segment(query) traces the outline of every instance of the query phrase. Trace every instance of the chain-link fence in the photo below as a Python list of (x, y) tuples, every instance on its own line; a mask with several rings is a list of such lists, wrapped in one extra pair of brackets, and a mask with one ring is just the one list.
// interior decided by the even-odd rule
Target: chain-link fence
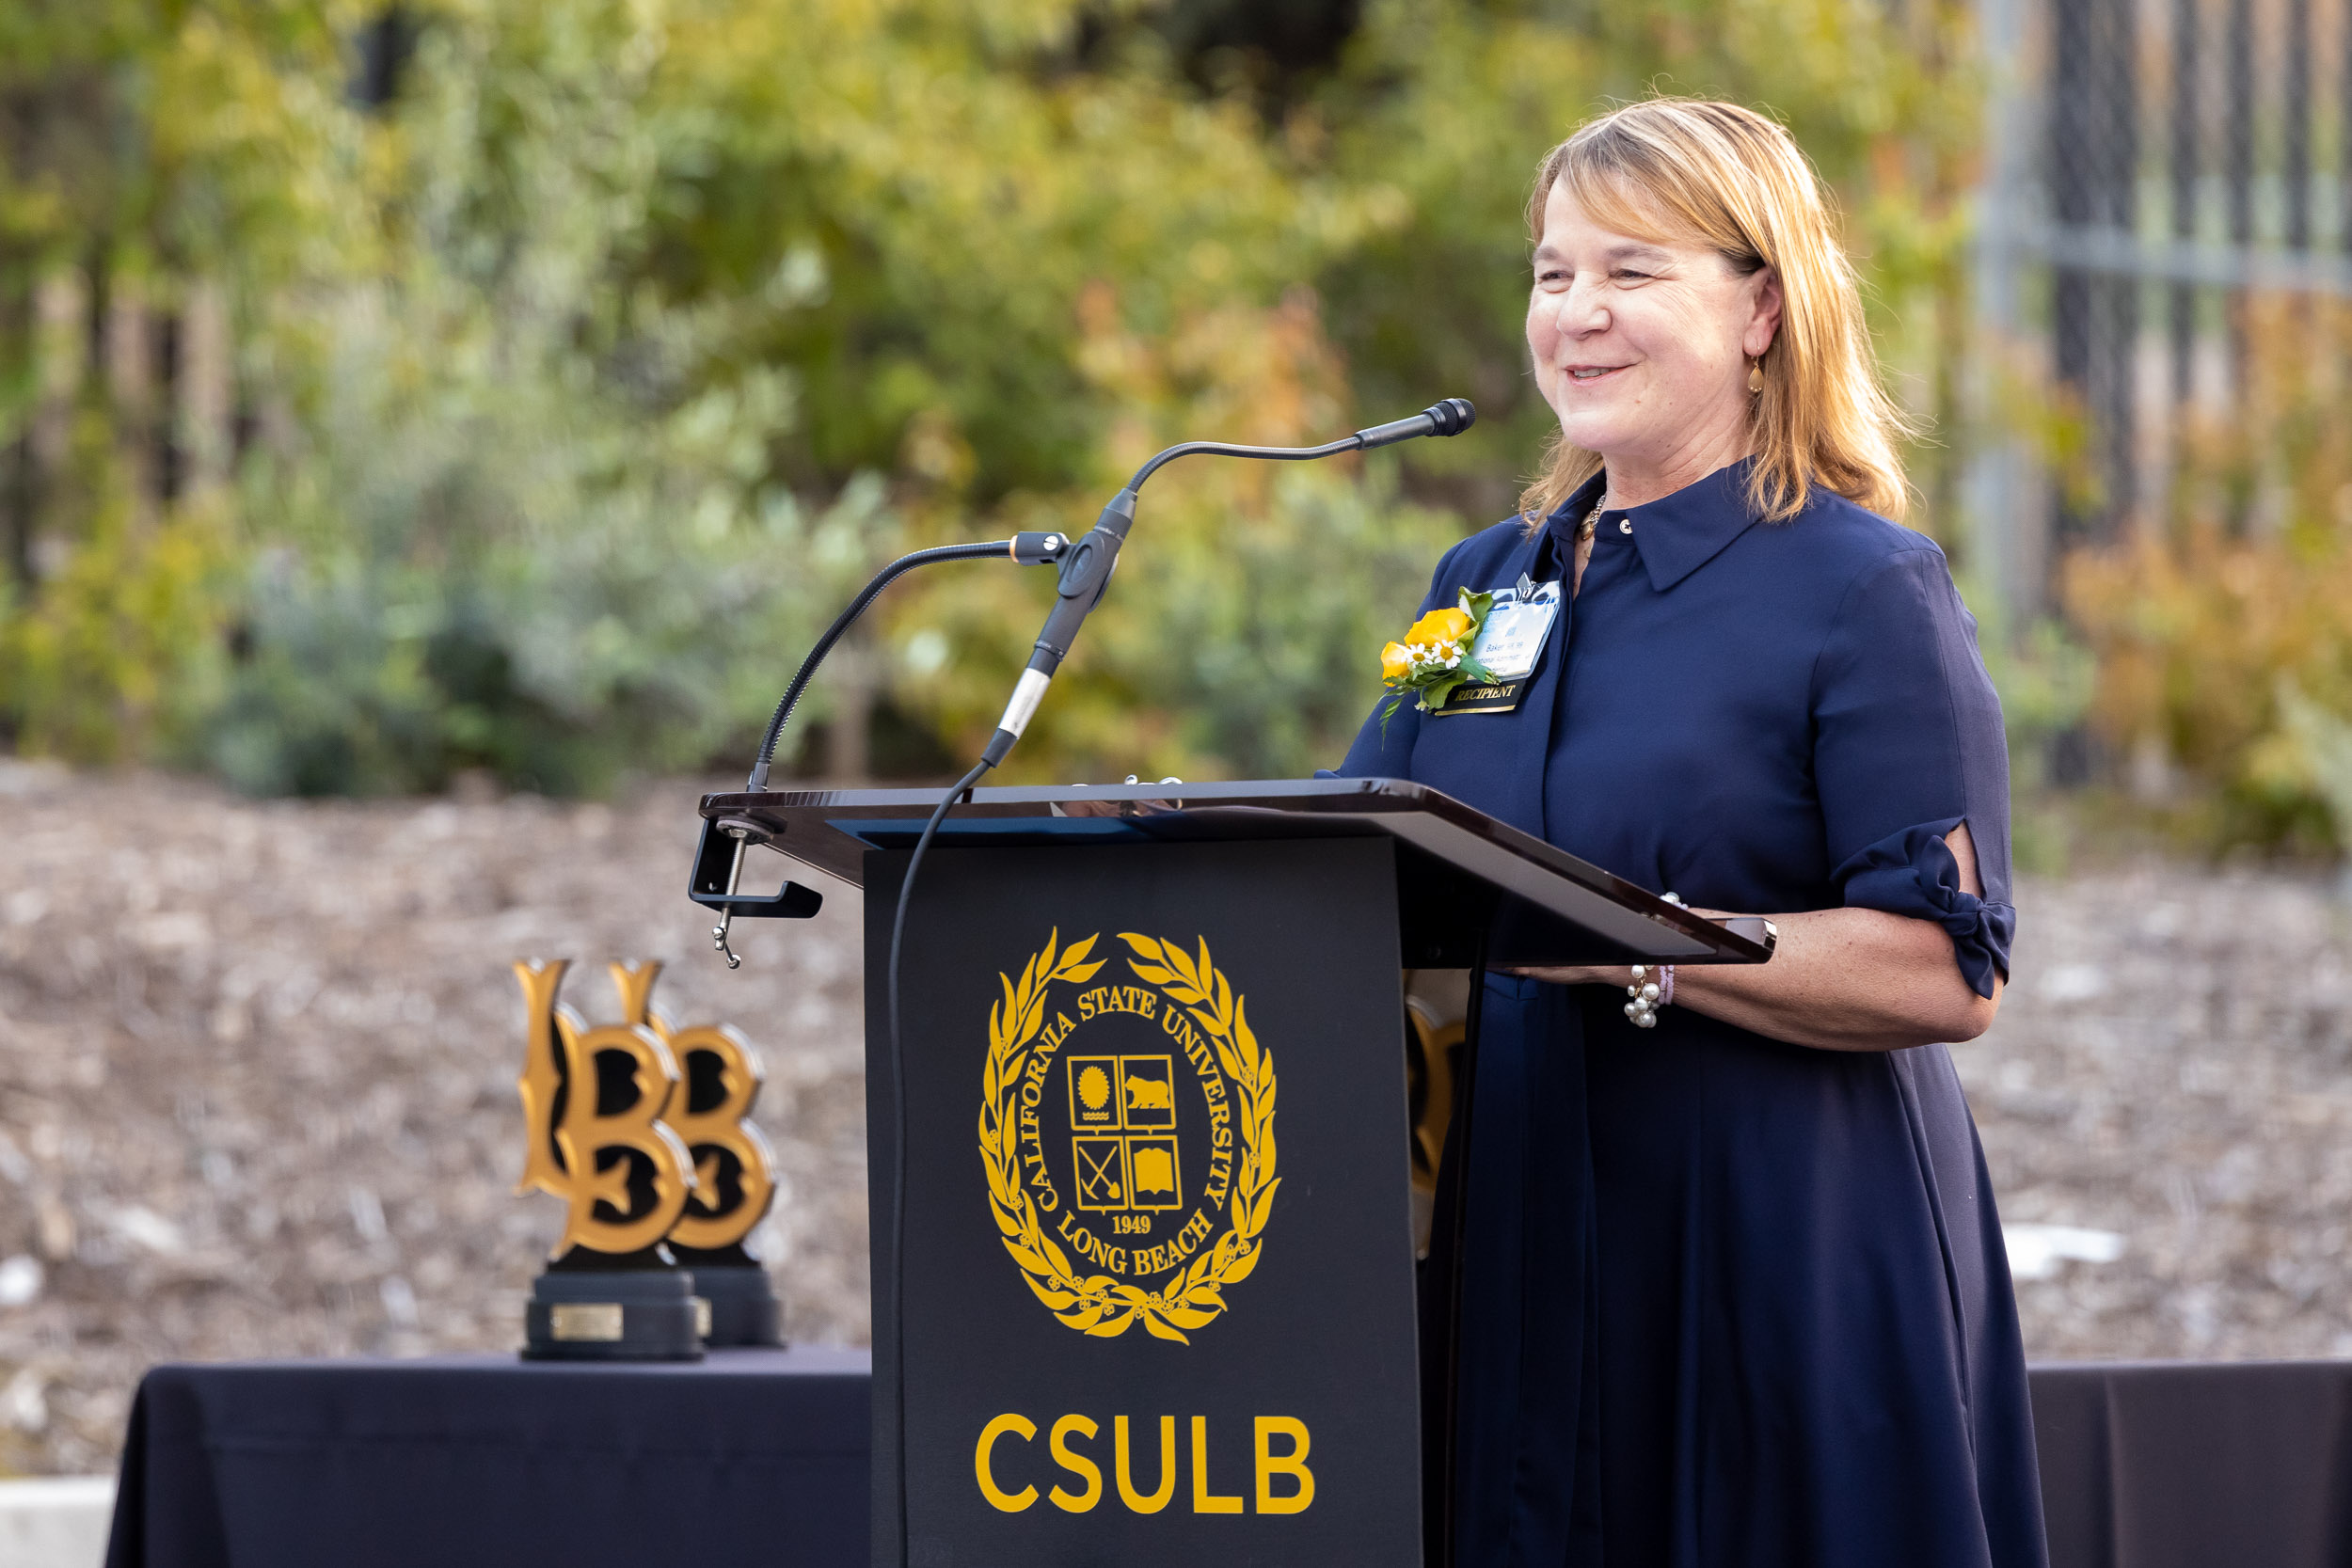
[(1979, 261), (1979, 317), (1986, 329), (1981, 411), (2013, 426), (2019, 387), (2055, 388), (2048, 420), (2071, 434), (2042, 446), (2064, 461), (2028, 463), (2017, 443), (1992, 442), (1978, 460), (1972, 515), (1991, 586), (2016, 626), (2052, 606), (2054, 567), (2070, 546), (2102, 540), (2164, 510), (2194, 422), (2233, 419), (2249, 379), (2248, 306), (2265, 293), (2344, 300), (2352, 288), (2352, 0), (1984, 0), (1980, 20), (1993, 75)]

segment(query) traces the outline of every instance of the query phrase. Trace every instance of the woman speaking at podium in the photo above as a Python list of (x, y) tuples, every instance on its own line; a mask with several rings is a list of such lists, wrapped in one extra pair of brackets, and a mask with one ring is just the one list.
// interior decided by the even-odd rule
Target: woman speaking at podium
[(1946, 1044), (1982, 1034), (1999, 1003), (2011, 931), (2007, 764), (2000, 711), (1941, 551), (1904, 527), (1898, 415), (1882, 390), (1853, 278), (1811, 166), (1776, 123), (1727, 103), (1657, 99), (1588, 122), (1544, 162), (1530, 207), (1534, 245), (1526, 328), (1535, 378), (1561, 428), (1522, 515), (1459, 544), (1438, 564), (1423, 616), (1459, 607), (1479, 616), (1491, 674), (1428, 711), (1408, 694), (1365, 726), (1342, 771), (1420, 780), (1696, 910), (1772, 916), (1778, 953), (1758, 967), (1539, 969), (1486, 977), (1464, 1234), (1455, 1504), (1457, 1562), (1640, 1568), (2022, 1568), (2045, 1561), (2019, 1323), (1986, 1169)]

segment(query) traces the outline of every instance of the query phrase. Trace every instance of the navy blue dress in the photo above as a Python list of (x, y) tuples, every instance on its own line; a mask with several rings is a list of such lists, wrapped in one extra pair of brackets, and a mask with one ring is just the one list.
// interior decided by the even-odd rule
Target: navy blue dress
[[(1625, 1020), (1621, 988), (1560, 987), (1491, 975), (1484, 997), (1465, 1230), (1457, 1542), (1463, 1564), (1644, 1568), (2041, 1568), (2045, 1557), (2020, 1330), (1992, 1193), (1971, 1117), (1944, 1046), (1854, 1053), (1799, 1048), (1672, 1006), (1645, 1032)], [(1564, 610), (1515, 712), (1428, 716), (1407, 707), (1365, 726), (1341, 771), (1425, 782), (1629, 879), (1702, 907), (1761, 914), (1860, 905), (1936, 922), (1950, 933), (1959, 969), (1981, 995), (2006, 969), (2012, 926), (2006, 749), (1998, 705), (1941, 551), (1925, 537), (1824, 493), (1787, 523), (1758, 523), (1744, 502), (1742, 463), (1651, 504), (1602, 515), (1582, 588)], [(1464, 541), (1439, 563), (1424, 610), (1453, 603), (1457, 591), (1561, 578), (1597, 480), (1531, 534), (1517, 518)], [(1966, 822), (1986, 895), (1965, 894), (1944, 836)]]

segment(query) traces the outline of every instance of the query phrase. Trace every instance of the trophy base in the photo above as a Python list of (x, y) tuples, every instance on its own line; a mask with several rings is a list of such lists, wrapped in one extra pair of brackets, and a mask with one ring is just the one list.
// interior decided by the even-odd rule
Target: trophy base
[(724, 1247), (706, 1249), (670, 1243), (671, 1255), (692, 1273), (695, 1293), (707, 1306), (703, 1333), (706, 1345), (716, 1348), (781, 1347), (786, 1342), (781, 1333), (781, 1307), (766, 1270), (740, 1242)]
[(523, 1359), (602, 1361), (696, 1361), (705, 1354), (698, 1330), (702, 1306), (695, 1293), (693, 1275), (677, 1269), (575, 1270), (551, 1269), (534, 1280), (532, 1297), (526, 1307), (526, 1344), (521, 1353)]
[(781, 1306), (765, 1269), (757, 1266), (706, 1267), (693, 1268), (694, 1293), (707, 1303), (708, 1320), (703, 1340), (711, 1348), (780, 1347), (786, 1343), (781, 1332)]

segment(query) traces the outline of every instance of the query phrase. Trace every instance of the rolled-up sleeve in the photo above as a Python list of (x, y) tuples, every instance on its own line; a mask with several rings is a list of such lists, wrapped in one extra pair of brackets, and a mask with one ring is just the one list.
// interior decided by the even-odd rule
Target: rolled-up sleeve
[[(1812, 697), (1815, 768), (1833, 881), (1844, 903), (1934, 922), (1950, 934), (1960, 972), (1979, 995), (1992, 995), (1995, 975), (2007, 976), (2015, 919), (2010, 889), (2008, 758), (2000, 705), (1978, 649), (1975, 623), (1959, 598), (1941, 553), (1924, 543), (1869, 565), (1850, 585), (1815, 666)], [(1946, 836), (1965, 822), (1975, 847), (1982, 897), (1965, 892)]]

